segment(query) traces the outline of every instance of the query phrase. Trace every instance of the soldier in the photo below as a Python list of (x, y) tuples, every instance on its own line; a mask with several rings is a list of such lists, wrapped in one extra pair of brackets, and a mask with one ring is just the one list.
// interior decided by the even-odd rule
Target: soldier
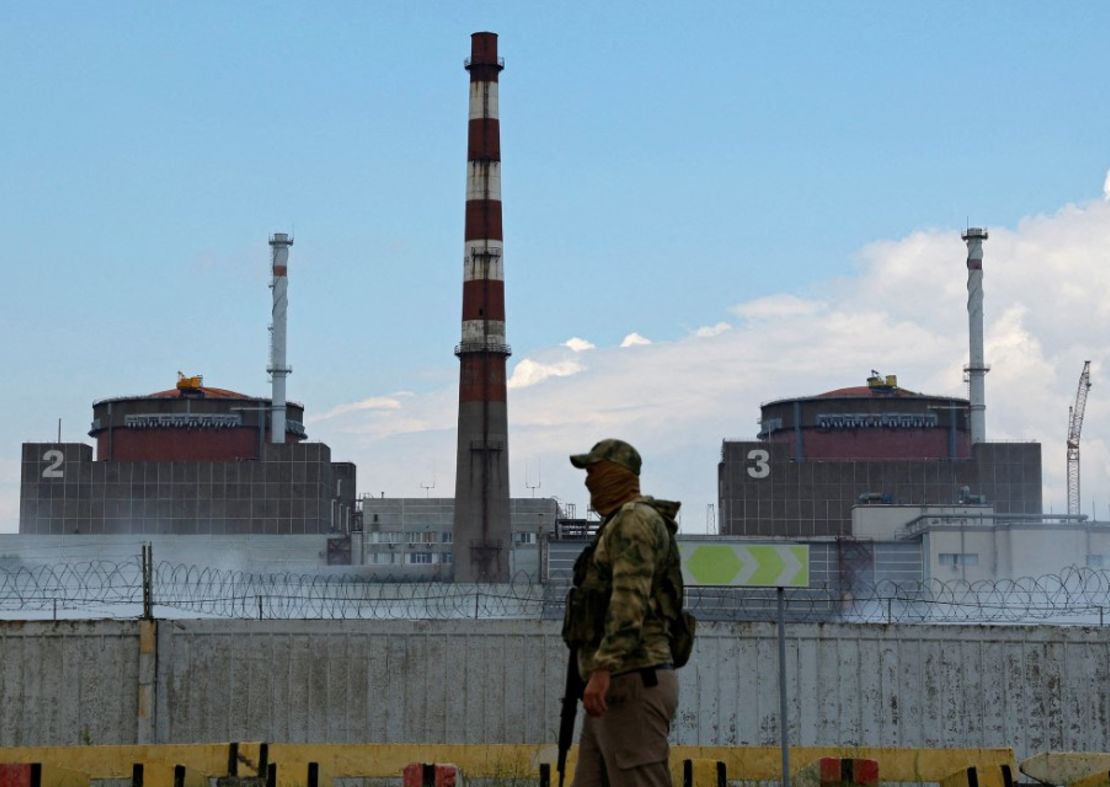
[(679, 503), (642, 496), (638, 485), (642, 458), (629, 443), (608, 438), (596, 444), (588, 453), (569, 457), (573, 466), (584, 469), (593, 508), (605, 518), (592, 544), (584, 550), (575, 565), (575, 587), (569, 598), (563, 636), (576, 652), (580, 679), (587, 682), (581, 699), (588, 714), (583, 723), (573, 787), (628, 786), (671, 787), (668, 735), (679, 696), (669, 627), (682, 608), (682, 588), (674, 537)]

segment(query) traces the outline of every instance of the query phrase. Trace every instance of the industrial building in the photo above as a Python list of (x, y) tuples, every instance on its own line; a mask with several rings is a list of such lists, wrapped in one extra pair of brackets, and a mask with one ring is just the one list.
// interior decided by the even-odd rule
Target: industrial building
[(851, 535), (851, 508), (861, 502), (912, 505), (946, 505), (988, 501), (999, 514), (1040, 514), (1042, 509), (1041, 454), (1039, 443), (972, 443), (968, 427), (968, 400), (915, 393), (899, 386), (895, 377), (873, 374), (865, 386), (843, 388), (812, 396), (773, 401), (761, 407), (761, 431), (755, 441), (724, 441), (718, 471), (720, 532), (728, 535), (801, 538)]
[[(361, 523), (362, 530), (351, 534), (351, 564), (375, 567), (382, 572), (406, 579), (448, 579), (453, 576), (455, 535), (454, 528), (456, 502), (450, 498), (395, 498), (364, 496), (357, 501), (357, 521)], [(556, 529), (562, 511), (554, 498), (529, 498), (509, 499), (511, 538), (507, 551), (509, 578), (524, 576), (534, 580), (540, 578), (541, 546)]]
[(964, 369), (969, 392), (968, 399), (922, 394), (900, 387), (896, 376), (872, 371), (865, 386), (842, 388), (816, 395), (775, 400), (761, 407), (760, 430), (755, 441), (723, 441), (718, 472), (719, 532), (730, 535), (798, 538), (852, 536), (852, 507), (858, 504), (937, 506), (988, 503), (998, 515), (1040, 515), (1042, 511), (1041, 448), (1037, 442), (989, 443), (986, 438), (986, 407), (983, 326), (983, 244), (989, 237), (986, 229), (970, 228), (961, 236), (967, 245), (969, 361)]
[(284, 442), (273, 442), (269, 428), (272, 400), (204, 386), (200, 377), (181, 378), (175, 388), (144, 396), (121, 397), (96, 402), (90, 435), (97, 439), (96, 458), (91, 446), (81, 443), (24, 443), (22, 450), (20, 529), (21, 534), (271, 534), (298, 535), (346, 531), (354, 512), (356, 471), (352, 463), (333, 462), (328, 445), (305, 441), (302, 405), (290, 403)]
[(852, 537), (872, 551), (884, 544), (919, 544), (922, 580), (974, 582), (1044, 576), (1068, 567), (1110, 568), (1110, 523), (1093, 521), (1082, 515), (1024, 514), (1001, 514), (991, 505), (970, 504), (943, 506), (860, 505), (853, 509)]
[(978, 581), (1040, 576), (1069, 567), (1110, 568), (1110, 525), (1079, 514), (1079, 440), (1089, 380), (1089, 362), (1084, 365), (1070, 417), (1067, 443), (1069, 510), (1064, 516), (1043, 513), (1041, 449), (1039, 442), (988, 442), (986, 434), (985, 364), (983, 342), (983, 244), (989, 233), (971, 227), (961, 236), (967, 245), (969, 357), (964, 369), (969, 398), (928, 395), (900, 387), (897, 377), (872, 371), (864, 385), (772, 401), (761, 406), (760, 429), (754, 441), (723, 440), (718, 471), (719, 533), (731, 537), (787, 538), (811, 543), (812, 575), (824, 577), (825, 586), (847, 593), (880, 581)]
[(180, 374), (175, 387), (146, 395), (108, 398), (95, 402), (89, 435), (96, 441), (96, 450), (83, 443), (26, 443), (22, 446), (20, 534), (304, 535), (345, 533), (352, 528), (355, 514), (356, 468), (349, 462), (333, 462), (327, 444), (307, 442), (302, 405), (286, 401), (286, 344), (288, 257), (294, 239), (282, 232), (270, 237), (273, 304), (270, 359), (267, 368), (272, 380), (272, 397), (263, 398), (205, 385), (202, 377)]

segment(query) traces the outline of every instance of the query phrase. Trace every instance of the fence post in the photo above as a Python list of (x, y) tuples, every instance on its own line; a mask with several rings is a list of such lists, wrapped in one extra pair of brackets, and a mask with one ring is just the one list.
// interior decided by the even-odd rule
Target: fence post
[(142, 544), (142, 581), (143, 603), (143, 618), (150, 621), (153, 617), (152, 578), (152, 546), (150, 542)]
[(260, 593), (257, 597), (258, 609), (258, 619), (263, 621), (263, 598)]
[(889, 597), (887, 600), (887, 622), (888, 624), (892, 623), (892, 607), (893, 597)]
[(480, 592), (476, 588), (475, 595), (475, 620), (479, 619), (479, 612)]

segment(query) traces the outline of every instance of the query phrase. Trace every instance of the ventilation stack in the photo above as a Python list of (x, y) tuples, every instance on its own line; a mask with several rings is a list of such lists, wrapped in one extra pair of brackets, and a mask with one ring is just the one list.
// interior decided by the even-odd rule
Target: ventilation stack
[(458, 436), (453, 543), (454, 574), (455, 582), (504, 582), (508, 580), (510, 539), (506, 367), (511, 347), (506, 343), (498, 101), (498, 78), (504, 62), (497, 55), (497, 34), (486, 32), (472, 34), (472, 54), (464, 63), (470, 75), (467, 186), (461, 343), (454, 349), (460, 361)]
[(969, 384), (971, 444), (986, 442), (985, 419), (985, 376), (989, 369), (984, 360), (983, 275), (983, 242), (988, 239), (987, 230), (980, 228), (969, 228), (961, 236), (966, 243), (968, 251), (967, 258), (968, 277), (967, 281), (970, 355), (968, 364), (965, 368)]
[(272, 391), (271, 443), (284, 444), (286, 437), (286, 377), (292, 371), (287, 365), (286, 355), (287, 307), (287, 272), (289, 249), (293, 244), (293, 239), (284, 233), (276, 233), (268, 240), (272, 250), (272, 311), (270, 364), (266, 371), (271, 375)]

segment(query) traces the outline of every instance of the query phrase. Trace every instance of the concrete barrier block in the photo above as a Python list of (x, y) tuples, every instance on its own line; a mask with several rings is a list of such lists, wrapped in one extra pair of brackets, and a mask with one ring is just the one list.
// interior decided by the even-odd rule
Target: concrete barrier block
[(40, 787), (41, 779), (41, 765), (28, 763), (0, 763), (0, 787)]
[(426, 763), (412, 762), (405, 766), (402, 775), (403, 787), (462, 787), (461, 775), (457, 766), (449, 763)]
[(879, 780), (879, 763), (876, 759), (862, 758), (823, 757), (801, 769), (793, 779), (799, 787), (877, 787)]
[(727, 781), (726, 765), (722, 761), (702, 758), (692, 759), (683, 759), (683, 787), (726, 787)]
[(1098, 771), (1087, 776), (1068, 783), (1068, 787), (1110, 787), (1110, 771)]
[(1110, 769), (1110, 753), (1092, 752), (1043, 752), (1022, 761), (1019, 767), (1023, 773), (1042, 783), (1057, 785), (1074, 785), (1091, 778), (1097, 779), (1102, 778), (1101, 784), (1105, 784), (1105, 778)]

